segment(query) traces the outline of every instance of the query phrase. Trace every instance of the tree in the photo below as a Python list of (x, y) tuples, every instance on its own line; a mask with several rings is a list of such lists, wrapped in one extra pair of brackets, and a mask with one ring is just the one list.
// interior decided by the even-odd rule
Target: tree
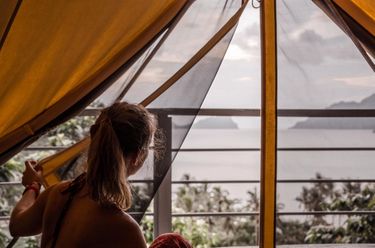
[[(311, 187), (304, 187), (300, 195), (296, 200), (300, 201), (304, 209), (310, 211), (341, 211), (346, 210), (350, 211), (375, 210), (375, 184), (367, 184), (351, 183), (344, 183), (342, 187), (338, 189), (331, 183), (316, 183)], [(371, 243), (375, 242), (375, 215), (349, 215), (341, 226), (340, 223), (329, 223), (322, 217), (316, 216), (309, 222), (310, 227), (304, 240), (309, 243)], [(318, 180), (324, 177), (317, 175)]]
[[(300, 204), (303, 209), (307, 211), (323, 211), (327, 209), (328, 205), (338, 197), (339, 192), (336, 191), (333, 183), (329, 182), (315, 182), (312, 187), (309, 188), (304, 186), (300, 195), (296, 199)], [(315, 215), (311, 224), (314, 225), (327, 224), (323, 216), (319, 215)], [(328, 179), (323, 177), (320, 173), (316, 173), (316, 179)]]
[[(255, 216), (247, 217), (233, 217), (227, 216), (213, 217), (212, 216), (203, 218), (175, 218), (173, 224), (173, 228), (189, 239), (192, 243), (194, 247), (212, 247), (256, 244), (257, 230), (257, 221)], [(174, 207), (174, 211), (183, 213), (200, 212), (235, 212), (256, 210), (259, 206), (259, 200), (257, 196), (256, 190), (249, 192), (250, 200), (242, 207), (239, 200), (231, 198), (228, 191), (216, 186), (211, 186), (208, 184), (201, 184), (195, 185), (187, 184), (178, 188)], [(191, 180), (190, 176), (184, 175), (183, 180)]]

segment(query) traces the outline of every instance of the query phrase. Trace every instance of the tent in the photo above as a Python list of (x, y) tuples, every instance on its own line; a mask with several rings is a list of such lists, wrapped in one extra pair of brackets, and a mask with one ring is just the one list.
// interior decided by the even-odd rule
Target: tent
[[(2, 115), (0, 121), (0, 158), (1, 164), (50, 129), (75, 115), (107, 89), (117, 89), (116, 93), (106, 97), (107, 104), (119, 100), (139, 102), (154, 108), (180, 107), (194, 109), (190, 117), (179, 117), (186, 129), (178, 137), (174, 137), (175, 147), (177, 151), (197, 114), (232, 36), (237, 22), (247, 1), (176, 1), (108, 1), (104, 4), (100, 1), (77, 1), (66, 4), (65, 1), (43, 2), (37, 6), (25, 1), (2, 1), (0, 8), (0, 32), (1, 36), (0, 49), (0, 76), (2, 83), (0, 90), (0, 107)], [(275, 1), (263, 1), (262, 11), (263, 33), (263, 112), (263, 135), (264, 145), (263, 176), (262, 213), (263, 230), (270, 230), (274, 228), (275, 202), (275, 176), (276, 80), (277, 66), (275, 48)], [(330, 17), (352, 37), (365, 56), (373, 56), (374, 40), (374, 6), (370, 1), (346, 1), (335, 0), (331, 1), (315, 1)], [(177, 59), (175, 69), (164, 64), (163, 78), (151, 85), (145, 75), (155, 69), (167, 52), (168, 46), (173, 50), (176, 37), (184, 34), (193, 20), (197, 23), (211, 24), (209, 33), (206, 28), (198, 30), (189, 39), (201, 39), (190, 51)], [(44, 170), (46, 181), (52, 184), (60, 180), (58, 170), (62, 166), (71, 163), (87, 146), (90, 140), (86, 139), (68, 149), (44, 160)], [(264, 232), (263, 240), (265, 247), (273, 247), (274, 232)], [(166, 167), (156, 181), (153, 193), (154, 194), (168, 168)], [(205, 19), (206, 13), (200, 13), (201, 6), (212, 10), (209, 21)], [(185, 102), (179, 101), (187, 89), (193, 90)], [(194, 15), (200, 14), (202, 19), (196, 20)], [(194, 79), (195, 85), (188, 84)], [(371, 59), (366, 58), (371, 66)], [(207, 33), (206, 38), (201, 34)]]
[[(120, 2), (106, 2), (104, 7), (101, 2), (83, 1), (67, 4), (46, 2), (37, 6), (23, 2), (11, 3), (3, 9), (8, 19), (3, 30), (2, 46), (0, 58), (2, 81), (7, 83), (1, 89), (3, 115), (0, 142), (2, 163), (53, 127), (63, 122), (81, 111), (92, 101), (99, 97), (99, 101), (105, 105), (124, 100), (159, 109), (171, 107), (190, 108), (192, 111), (189, 116), (175, 117), (185, 127), (173, 139), (175, 149), (179, 149), (215, 76), (235, 29), (237, 23), (247, 1), (213, 1), (188, 1)], [(77, 156), (83, 155), (89, 143), (87, 138), (75, 145), (42, 161), (44, 176), (48, 186), (62, 180), (61, 169), (70, 168), (77, 160)], [(141, 205), (133, 215), (139, 222), (170, 165), (166, 164), (154, 178), (153, 189), (145, 204)], [(173, 63), (164, 63), (165, 57), (171, 53), (175, 56)], [(161, 71), (155, 80), (146, 77), (155, 70)], [(33, 48), (29, 47), (30, 41), (38, 40)], [(176, 96), (185, 96), (184, 101)], [(29, 21), (32, 16), (33, 22)]]
[(76, 113), (86, 105), (113, 82), (114, 73), (123, 67), (128, 67), (143, 49), (169, 25), (184, 5), (186, 1), (174, 1), (152, 2), (146, 1), (106, 2), (78, 1), (67, 5), (65, 1), (57, 2), (45, 1), (37, 5), (26, 1), (4, 1), (1, 16), (8, 17), (8, 22), (3, 21), (3, 35), (1, 41), (1, 78), (3, 83), (1, 90), (1, 104), (2, 117), (0, 129), (1, 137), (0, 145), (2, 157), (9, 153), (2, 162), (32, 140), (44, 130), (50, 128), (52, 121), (56, 125)]

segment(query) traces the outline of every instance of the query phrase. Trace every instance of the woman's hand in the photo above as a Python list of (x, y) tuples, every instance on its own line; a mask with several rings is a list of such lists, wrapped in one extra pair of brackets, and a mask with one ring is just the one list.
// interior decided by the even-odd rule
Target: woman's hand
[(43, 224), (43, 215), (48, 196), (46, 192), (50, 192), (48, 190), (44, 191), (39, 195), (40, 186), (41, 185), (37, 184), (42, 182), (42, 173), (41, 166), (35, 161), (25, 161), (25, 166), (26, 166), (22, 179), (22, 184), (26, 187), (23, 195), (14, 208), (11, 214), (9, 225), (9, 229), (12, 236), (28, 236), (35, 235), (41, 233)]
[(38, 165), (36, 161), (30, 160), (25, 161), (25, 163), (26, 167), (24, 173), (23, 171), (22, 183), (25, 187), (28, 185), (32, 184), (33, 182), (37, 182), (41, 184), (42, 184), (43, 181), (42, 176), (42, 170), (40, 166)]

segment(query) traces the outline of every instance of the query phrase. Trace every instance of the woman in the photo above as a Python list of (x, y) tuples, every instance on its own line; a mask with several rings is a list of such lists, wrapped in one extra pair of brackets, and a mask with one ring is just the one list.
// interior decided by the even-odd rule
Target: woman
[(47, 189), (38, 196), (41, 182), (41, 173), (35, 168), (36, 162), (26, 162), (26, 168), (22, 181), (26, 188), (23, 196), (12, 212), (10, 223), (10, 231), (13, 236), (27, 236), (42, 233), (41, 247), (122, 247), (143, 248), (147, 246), (139, 226), (124, 210), (128, 209), (131, 205), (131, 191), (127, 179), (141, 168), (148, 153), (149, 146), (156, 128), (155, 118), (142, 106), (125, 103), (117, 103), (112, 106), (103, 110), (96, 122), (90, 129), (91, 143), (89, 148), (87, 164), (88, 164), (87, 173), (79, 177), (72, 182), (63, 182)]

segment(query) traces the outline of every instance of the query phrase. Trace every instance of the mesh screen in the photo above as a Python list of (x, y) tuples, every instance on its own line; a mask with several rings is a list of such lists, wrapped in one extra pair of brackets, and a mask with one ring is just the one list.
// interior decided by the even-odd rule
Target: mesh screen
[[(278, 108), (311, 109), (339, 108), (338, 102), (358, 102), (375, 93), (375, 75), (349, 37), (317, 6), (312, 1), (304, 0), (282, 0), (277, 2), (278, 75)], [(374, 108), (374, 105), (366, 107)], [(348, 105), (347, 108), (353, 108)]]
[[(374, 118), (359, 117), (308, 117), (297, 113), (295, 117), (278, 116), (278, 126), (277, 211), (287, 213), (283, 215), (277, 215), (277, 244), (285, 244), (355, 242), (346, 232), (350, 215), (330, 215), (306, 214), (306, 212), (351, 210), (361, 210), (356, 204), (344, 205), (351, 201), (353, 191), (349, 194), (348, 187), (357, 188), (357, 183), (347, 184), (340, 182), (314, 182), (310, 180), (333, 179), (337, 180), (374, 178), (372, 162), (374, 154)], [(282, 0), (277, 2), (278, 74), (278, 108), (292, 111), (313, 109), (326, 114), (330, 111), (341, 110), (367, 110), (375, 108), (375, 75), (349, 37), (317, 6), (310, 0)], [(368, 217), (359, 215), (352, 219), (364, 220)], [(344, 235), (333, 237), (340, 229)], [(364, 189), (367, 183), (362, 183), (359, 187)], [(321, 234), (321, 239), (315, 238)], [(338, 206), (334, 202), (342, 204)]]
[[(165, 32), (163, 36), (142, 57), (134, 66), (120, 77), (113, 86), (96, 101), (94, 106), (106, 106), (117, 100), (123, 95), (122, 100), (134, 103), (140, 102), (147, 97), (172, 76), (218, 32), (239, 9), (241, 1), (203, 0), (199, 1), (192, 1), (186, 10), (179, 18), (178, 23)], [(130, 179), (133, 187), (133, 206), (129, 211), (137, 221), (141, 220), (165, 175), (168, 171), (174, 158), (182, 144), (184, 139), (188, 132), (213, 81), (236, 28), (233, 27), (208, 53), (166, 91), (148, 105), (148, 108), (158, 116), (160, 129), (164, 130), (165, 150), (161, 159), (156, 159), (155, 153), (151, 152), (142, 169)], [(83, 166), (85, 159), (85, 154), (75, 159), (57, 171), (58, 176), (62, 179), (72, 178), (84, 170)]]

